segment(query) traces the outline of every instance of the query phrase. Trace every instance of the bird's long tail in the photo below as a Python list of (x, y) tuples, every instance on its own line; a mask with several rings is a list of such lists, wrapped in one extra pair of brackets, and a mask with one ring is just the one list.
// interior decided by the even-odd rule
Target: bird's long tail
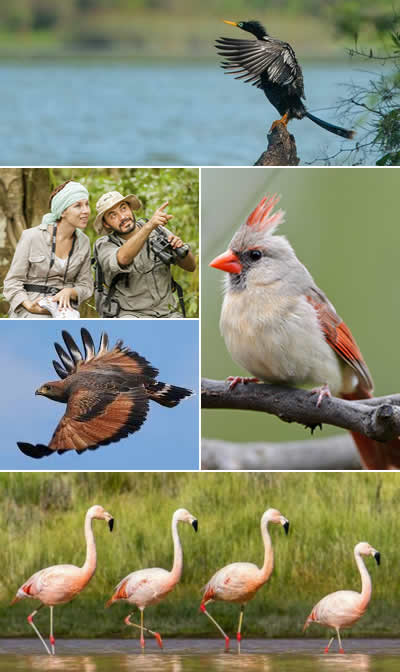
[[(400, 437), (395, 438), (387, 442), (380, 442), (367, 437), (359, 432), (350, 432), (359, 452), (362, 464), (366, 469), (373, 470), (395, 470), (400, 469)], [(359, 394), (356, 390), (353, 394), (341, 395), (343, 399), (352, 400), (359, 400), (367, 396), (371, 398), (373, 394)]]
[(181, 400), (193, 394), (192, 390), (160, 382), (155, 382), (153, 383), (146, 384), (146, 389), (149, 395), (149, 398), (163, 406), (168, 407), (174, 407), (179, 404)]
[(352, 139), (356, 133), (352, 130), (348, 130), (325, 121), (311, 114), (310, 112), (306, 111), (305, 116), (318, 125), (328, 131), (337, 135), (348, 139)]

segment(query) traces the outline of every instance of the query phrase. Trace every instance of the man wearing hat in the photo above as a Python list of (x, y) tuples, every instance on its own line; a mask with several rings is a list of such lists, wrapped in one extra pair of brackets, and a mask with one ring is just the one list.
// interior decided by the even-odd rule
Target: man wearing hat
[[(102, 317), (137, 318), (179, 318), (183, 315), (177, 311), (176, 301), (172, 292), (173, 284), (170, 266), (164, 262), (155, 254), (152, 243), (157, 236), (156, 227), (164, 227), (173, 216), (165, 212), (168, 201), (159, 207), (149, 220), (136, 219), (133, 213), (142, 207), (141, 201), (133, 194), (125, 196), (115, 190), (103, 195), (96, 204), (97, 216), (93, 226), (98, 233), (107, 233), (95, 242), (95, 257), (104, 277), (104, 283), (109, 299), (107, 307), (100, 311)], [(185, 256), (177, 257), (176, 262), (182, 269), (193, 272), (197, 264), (190, 249)], [(173, 249), (183, 247), (184, 243), (175, 235), (163, 228)]]

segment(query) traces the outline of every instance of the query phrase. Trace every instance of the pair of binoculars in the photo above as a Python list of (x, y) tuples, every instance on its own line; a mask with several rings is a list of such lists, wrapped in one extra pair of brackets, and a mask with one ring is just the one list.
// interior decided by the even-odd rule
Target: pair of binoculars
[(189, 253), (189, 245), (185, 244), (177, 248), (173, 248), (171, 244), (168, 240), (168, 235), (161, 227), (157, 227), (155, 230), (156, 235), (150, 238), (150, 246), (155, 255), (166, 265), (176, 264), (179, 259), (183, 259)]

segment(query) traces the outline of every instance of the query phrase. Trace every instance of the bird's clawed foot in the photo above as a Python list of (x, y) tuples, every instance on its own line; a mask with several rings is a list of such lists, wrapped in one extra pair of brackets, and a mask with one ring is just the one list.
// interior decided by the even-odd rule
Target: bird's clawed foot
[(340, 648), (339, 651), (340, 654), (344, 654), (344, 649), (342, 648)]
[(270, 132), (279, 125), (282, 124), (286, 127), (288, 123), (289, 119), (288, 117), (288, 113), (286, 112), (282, 117), (282, 118), (273, 122), (270, 129)]
[(158, 645), (161, 649), (163, 648), (163, 644), (162, 639), (159, 633), (157, 632), (155, 632), (154, 635), (156, 639)]
[(51, 647), (52, 653), (54, 656), (55, 654), (55, 640), (54, 636), (51, 635), (49, 639)]
[(254, 377), (228, 376), (225, 381), (230, 383), (229, 388), (229, 390), (233, 390), (239, 383), (247, 384), (251, 382), (255, 382), (256, 383), (260, 382), (258, 378)]
[(329, 653), (329, 648), (327, 645), (324, 650), (324, 653), (327, 654)]
[(141, 637), (140, 639), (140, 643), (142, 650), (143, 652), (145, 647), (145, 642), (144, 638)]
[(229, 636), (225, 636), (225, 651), (228, 652), (229, 650), (230, 643), (230, 639)]
[(332, 396), (331, 392), (330, 392), (328, 384), (325, 384), (318, 388), (314, 388), (311, 390), (311, 394), (318, 394), (317, 404), (316, 402), (317, 407), (321, 406), (322, 400), (326, 397), (331, 398)]

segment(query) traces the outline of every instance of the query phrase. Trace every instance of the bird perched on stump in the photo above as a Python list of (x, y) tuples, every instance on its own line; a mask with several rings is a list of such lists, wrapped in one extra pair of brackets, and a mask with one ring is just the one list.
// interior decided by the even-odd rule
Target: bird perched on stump
[(306, 117), (326, 130), (342, 137), (350, 139), (354, 136), (354, 132), (329, 123), (311, 114), (306, 108), (302, 101), (305, 97), (302, 71), (291, 46), (287, 43), (269, 36), (264, 27), (256, 20), (238, 22), (228, 21), (223, 22), (237, 27), (254, 35), (256, 40), (235, 39), (222, 37), (216, 40), (216, 47), (219, 53), (225, 60), (221, 65), (227, 73), (237, 75), (236, 79), (242, 79), (263, 90), (267, 98), (283, 117), (272, 125), (279, 123), (286, 125), (293, 118), (301, 119)]
[(184, 398), (192, 395), (192, 390), (156, 381), (158, 371), (144, 357), (126, 347), (119, 341), (109, 351), (107, 334), (102, 333), (98, 353), (96, 353), (91, 334), (83, 327), (81, 333), (84, 349), (84, 358), (70, 334), (66, 331), (61, 331), (68, 353), (56, 342), (55, 348), (63, 366), (58, 362), (53, 360), (54, 367), (61, 380), (48, 382), (40, 386), (34, 393), (68, 405), (48, 445), (18, 442), (18, 446), (23, 453), (36, 459), (56, 452), (60, 454), (73, 449), (80, 454), (88, 449), (93, 450), (102, 445), (106, 445), (119, 440), (140, 429), (147, 416), (150, 399), (169, 408), (175, 407)]

